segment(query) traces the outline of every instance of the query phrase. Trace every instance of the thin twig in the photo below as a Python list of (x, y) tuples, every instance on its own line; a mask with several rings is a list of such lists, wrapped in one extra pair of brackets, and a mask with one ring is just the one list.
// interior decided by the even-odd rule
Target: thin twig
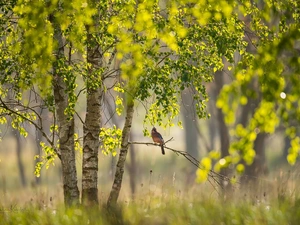
[(163, 143), (165, 144), (173, 140), (173, 137), (168, 140)]

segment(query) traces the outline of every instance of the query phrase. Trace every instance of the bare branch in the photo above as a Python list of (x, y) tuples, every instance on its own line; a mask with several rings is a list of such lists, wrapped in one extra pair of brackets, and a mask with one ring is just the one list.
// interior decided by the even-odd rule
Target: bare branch
[[(55, 152), (58, 156), (60, 159), (60, 154), (56, 148), (55, 148), (54, 144), (50, 139), (47, 134), (43, 131), (43, 127), (38, 125), (35, 121), (31, 119), (26, 117), (17, 111), (13, 110), (7, 106), (5, 102), (0, 97), (1, 107), (5, 109), (9, 112), (10, 115), (15, 115), (22, 118), (23, 119), (28, 122), (32, 124), (35, 128), (41, 132), (43, 136), (47, 141), (54, 149)], [(23, 107), (25, 107), (24, 105)]]
[[(213, 186), (215, 190), (219, 193), (215, 187), (212, 182), (213, 181), (219, 186), (222, 188), (221, 182), (228, 181), (226, 182), (230, 182), (230, 178), (224, 175), (218, 173), (210, 169), (208, 172), (208, 179), (209, 183)], [(187, 152), (178, 150), (165, 146), (164, 148), (169, 150), (173, 152), (179, 156), (180, 155), (187, 159), (190, 162), (199, 169), (204, 170), (205, 170), (201, 165), (199, 161)], [(150, 142), (138, 142), (132, 141), (127, 143), (130, 144), (145, 145), (160, 146), (159, 144)], [(172, 136), (172, 138), (165, 142), (165, 143), (170, 141), (174, 138)]]
[(84, 124), (84, 122), (82, 118), (80, 116), (76, 110), (75, 113), (77, 117), (78, 117), (82, 124)]
[(76, 97), (78, 98), (82, 92), (86, 91), (87, 88), (81, 88), (78, 93)]

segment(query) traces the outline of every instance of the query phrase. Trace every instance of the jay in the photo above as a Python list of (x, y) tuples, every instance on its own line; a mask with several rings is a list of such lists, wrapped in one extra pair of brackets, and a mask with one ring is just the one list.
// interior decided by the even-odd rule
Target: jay
[(162, 135), (158, 132), (157, 131), (155, 127), (154, 126), (151, 132), (151, 135), (153, 140), (155, 143), (159, 143), (161, 147), (162, 154), (165, 155), (164, 147), (163, 144), (164, 146), (164, 141)]

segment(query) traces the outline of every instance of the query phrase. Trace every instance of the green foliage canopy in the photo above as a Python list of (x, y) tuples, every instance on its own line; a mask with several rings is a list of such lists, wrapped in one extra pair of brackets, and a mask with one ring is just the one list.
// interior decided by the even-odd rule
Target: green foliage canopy
[[(225, 114), (228, 124), (235, 124), (235, 114), (240, 104), (247, 104), (250, 98), (261, 98), (262, 100), (246, 127), (237, 124), (234, 132), (235, 140), (230, 147), (230, 154), (220, 166), (232, 163), (236, 164), (242, 159), (248, 163), (252, 162), (254, 155), (253, 144), (258, 132), (273, 133), (280, 123), (284, 126), (292, 140), (292, 144), (288, 161), (293, 164), (298, 156), (299, 146), (299, 139), (296, 135), (299, 118), (299, 91), (299, 50), (297, 49), (299, 37), (299, 3), (293, 0), (277, 1), (267, 0), (263, 3), (244, 0), (240, 1), (208, 0), (194, 1), (190, 0), (176, 1), (123, 1), (119, 0), (93, 2), (55, 0), (39, 1), (11, 0), (1, 5), (0, 29), (2, 41), (0, 45), (1, 73), (1, 99), (5, 98), (9, 90), (14, 90), (13, 100), (22, 103), (23, 110), (28, 106), (22, 94), (24, 90), (38, 87), (42, 93), (41, 97), (51, 112), (55, 111), (51, 83), (54, 75), (63, 76), (67, 89), (69, 105), (65, 111), (70, 117), (75, 114), (77, 79), (81, 76), (85, 81), (85, 88), (93, 88), (103, 84), (105, 91), (109, 90), (110, 79), (118, 80), (119, 92), (125, 91), (126, 98), (119, 96), (116, 103), (120, 114), (122, 107), (122, 101), (132, 97), (146, 105), (145, 124), (165, 126), (174, 126), (174, 119), (178, 116), (181, 91), (188, 87), (192, 87), (194, 91), (193, 96), (199, 118), (209, 118), (205, 103), (209, 100), (204, 83), (212, 81), (214, 72), (234, 68), (234, 81), (224, 88), (217, 103)], [(98, 47), (101, 64), (90, 74), (91, 62), (87, 62), (86, 48)], [(22, 111), (12, 114), (18, 118), (12, 121), (15, 128), (21, 129), (24, 120), (35, 122), (34, 112)], [(53, 31), (58, 28), (62, 31), (65, 47), (70, 51), (59, 58), (55, 54), (58, 48)], [(1, 104), (1, 123), (6, 123), (4, 117), (13, 113), (11, 108)], [(248, 31), (254, 36), (250, 42), (256, 49), (254, 53), (247, 51), (248, 42), (244, 39)], [(258, 93), (248, 86), (253, 82), (257, 83)], [(239, 54), (241, 58), (240, 62), (235, 62), (235, 54)], [(209, 160), (203, 160), (206, 168), (210, 168)], [(57, 74), (53, 74), (52, 66), (55, 66)], [(80, 56), (78, 61), (73, 58), (76, 54)], [(143, 134), (149, 135), (146, 126)], [(119, 138), (119, 131), (112, 129)], [(104, 129), (103, 137), (107, 136)], [(181, 127), (181, 122), (176, 122)], [(121, 77), (117, 76), (120, 71)]]

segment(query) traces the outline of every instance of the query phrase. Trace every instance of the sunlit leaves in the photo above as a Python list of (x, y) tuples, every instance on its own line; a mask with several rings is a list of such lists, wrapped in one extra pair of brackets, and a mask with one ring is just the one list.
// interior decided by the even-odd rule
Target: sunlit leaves
[(78, 133), (74, 133), (74, 148), (75, 150), (80, 152), (81, 154), (83, 150), (83, 149), (80, 138)]
[(7, 121), (6, 117), (2, 116), (0, 118), (0, 124), (6, 124), (7, 122)]
[(242, 174), (245, 170), (245, 166), (242, 164), (238, 164), (236, 167), (236, 172), (237, 170), (238, 174)]
[(91, 17), (95, 12), (95, 10), (90, 8), (86, 2), (76, 0), (71, 2), (69, 1), (63, 1), (59, 3), (55, 0), (49, 1), (26, 1), (20, 0), (14, 10), (14, 11), (20, 18), (18, 21), (19, 28), (21, 28), (24, 33), (24, 41), (22, 46), (23, 50), (22, 52), (26, 54), (37, 63), (38, 69), (44, 72), (51, 66), (51, 59), (53, 59), (53, 54), (52, 54), (56, 44), (53, 40), (53, 27), (50, 20), (53, 19), (60, 23), (62, 31), (67, 33), (67, 38), (73, 42), (77, 47), (83, 49), (83, 44), (80, 40), (84, 37), (84, 26), (91, 23)]
[(57, 155), (53, 147), (47, 145), (43, 142), (40, 142), (41, 147), (43, 151), (43, 155), (37, 155), (33, 158), (36, 160), (39, 159), (41, 160), (37, 162), (35, 166), (35, 170), (34, 173), (36, 177), (40, 177), (41, 171), (44, 166), (47, 170), (52, 164), (54, 167), (55, 163), (54, 162), (57, 156)]
[(210, 158), (208, 157), (206, 157), (202, 159), (199, 166), (200, 167), (197, 171), (197, 177), (196, 181), (201, 183), (202, 182), (206, 181), (208, 177), (208, 175), (212, 167), (212, 162)]
[(116, 98), (115, 102), (116, 106), (116, 113), (120, 116), (122, 113), (124, 109), (123, 102), (123, 98), (117, 95)]
[(14, 109), (16, 110), (16, 113), (7, 112), (10, 114), (11, 118), (11, 124), (12, 128), (13, 128), (19, 131), (22, 136), (27, 137), (28, 134), (26, 130), (23, 125), (25, 124), (22, 124), (29, 121), (35, 121), (36, 117), (37, 116), (33, 113), (23, 112), (18, 112), (18, 109)]
[[(150, 106), (147, 113), (145, 117), (144, 124), (150, 124), (152, 127), (156, 124), (165, 128), (167, 127), (171, 127), (175, 125), (173, 121), (177, 117), (179, 113), (180, 107), (177, 103), (177, 99), (176, 96), (172, 96), (174, 97), (170, 97), (168, 104), (169, 105), (162, 105), (158, 102), (156, 102)], [(181, 125), (180, 121), (178, 125)]]
[(299, 157), (300, 147), (300, 138), (298, 137), (296, 137), (291, 140), (291, 147), (289, 149), (289, 153), (287, 157), (287, 161), (292, 165), (294, 165), (295, 164), (298, 157)]
[[(123, 96), (122, 98), (120, 94), (118, 94), (115, 99), (116, 111), (116, 113), (120, 116), (122, 113), (124, 109), (124, 105), (123, 104), (124, 101)], [(114, 91), (116, 91), (118, 93), (123, 93), (125, 92), (124, 88), (123, 88), (121, 83), (119, 83), (114, 86)]]
[[(196, 18), (198, 23), (203, 26), (207, 24), (212, 19), (214, 19), (218, 21), (225, 18), (229, 18), (232, 14), (234, 7), (234, 5), (227, 1), (207, 0), (209, 1), (203, 0), (199, 1), (196, 1), (194, 6), (191, 10), (192, 15)], [(186, 1), (184, 2), (188, 2), (190, 1)]]
[[(18, 21), (19, 29), (22, 29), (24, 33), (24, 41), (22, 47), (22, 53), (30, 59), (35, 59), (36, 62), (39, 68), (44, 72), (48, 69), (50, 65), (48, 64), (49, 60), (53, 57), (52, 53), (53, 47), (53, 40), (52, 36), (53, 32), (53, 28), (48, 20), (49, 15), (54, 8), (52, 7), (47, 7), (44, 1), (18, 1), (18, 5), (14, 8), (14, 12), (21, 18)], [(16, 54), (20, 54), (20, 52), (16, 52)]]
[(84, 42), (81, 40), (85, 40), (86, 35), (85, 26), (92, 24), (92, 17), (96, 12), (95, 5), (87, 4), (93, 1), (83, 1), (79, 0), (69, 1), (66, 0), (62, 1), (61, 7), (57, 4), (56, 0), (52, 0), (52, 6), (59, 10), (54, 10), (54, 16), (58, 23), (60, 24), (61, 28), (68, 40), (72, 42), (80, 51), (84, 51)]
[(271, 102), (268, 102), (263, 100), (260, 105), (255, 112), (250, 122), (250, 129), (258, 129), (262, 132), (269, 133), (274, 133), (275, 129), (279, 123), (279, 119), (277, 115), (276, 114), (275, 108), (275, 104)]
[(124, 93), (124, 89), (123, 88), (120, 84), (116, 84), (114, 87), (114, 91), (121, 93)]
[(100, 147), (104, 155), (108, 155), (110, 153), (114, 156), (116, 156), (117, 153), (116, 150), (121, 147), (122, 130), (118, 128), (115, 125), (111, 128), (101, 128), (100, 132), (99, 137), (101, 141), (101, 145)]
[(50, 126), (50, 131), (51, 133), (56, 132), (58, 132), (58, 126), (53, 124)]

